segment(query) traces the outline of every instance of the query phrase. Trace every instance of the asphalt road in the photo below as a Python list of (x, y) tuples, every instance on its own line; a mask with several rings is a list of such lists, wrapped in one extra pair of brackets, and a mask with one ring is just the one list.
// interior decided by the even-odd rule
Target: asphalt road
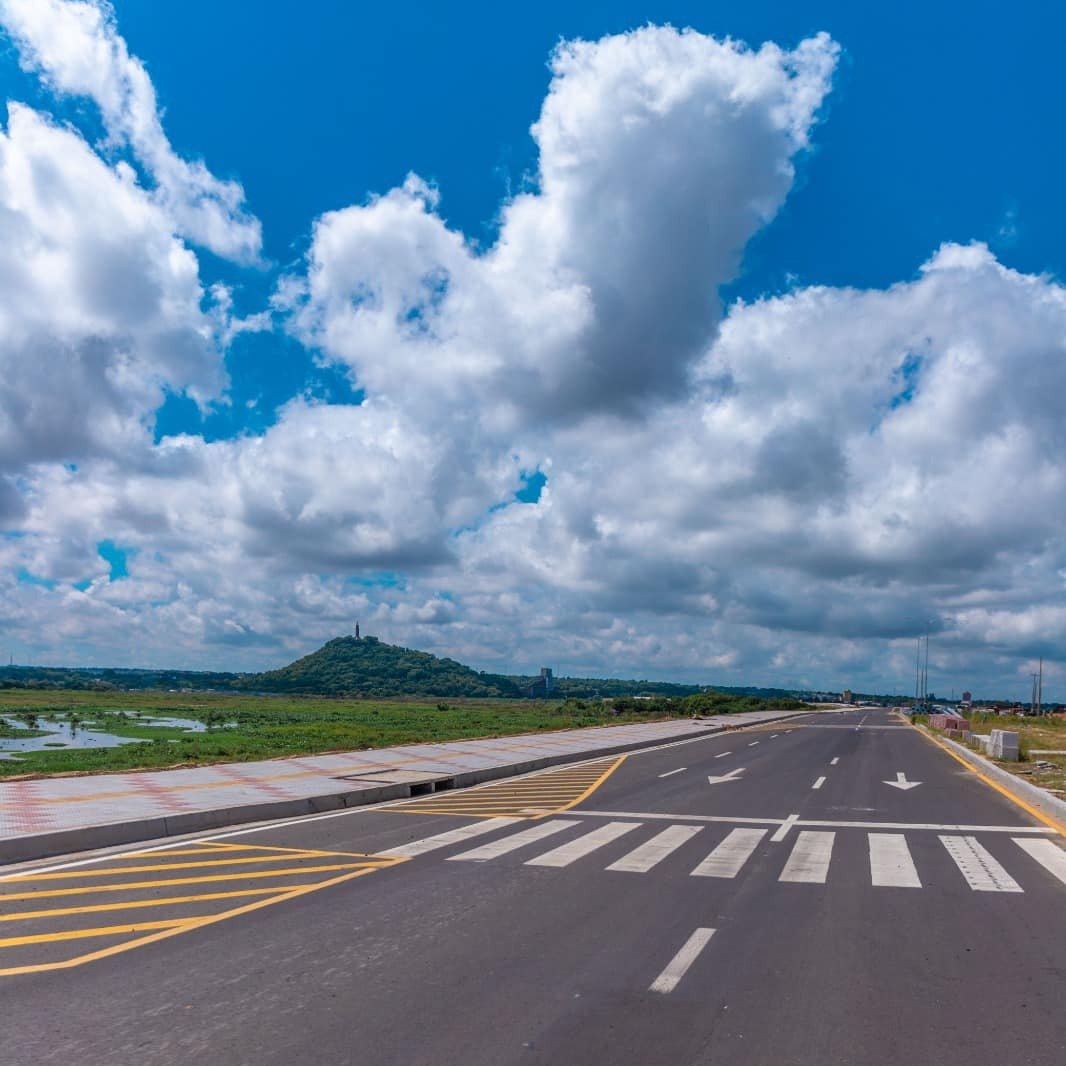
[[(510, 1064), (735, 1064), (739, 1066), (857, 1066), (928, 1062), (943, 1066), (1061, 1066), (1066, 1057), (1066, 855), (1062, 840), (890, 713), (861, 711), (810, 717), (602, 761), (581, 780), (544, 774), (507, 784), (373, 810), (361, 809), (85, 860), (52, 862), (0, 882), (0, 1054), (8, 1064), (373, 1064), (377, 1066), (506, 1066)], [(566, 806), (600, 776), (604, 780), (574, 807), (545, 815), (518, 814)], [(509, 821), (499, 821), (501, 797), (516, 805)]]

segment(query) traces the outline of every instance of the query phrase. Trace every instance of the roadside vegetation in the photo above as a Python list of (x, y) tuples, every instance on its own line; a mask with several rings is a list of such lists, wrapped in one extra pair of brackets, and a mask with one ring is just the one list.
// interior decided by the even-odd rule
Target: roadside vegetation
[[(550, 700), (459, 699), (357, 700), (194, 693), (116, 692), (11, 689), (0, 691), (0, 716), (38, 726), (37, 734), (9, 726), (0, 737), (25, 737), (55, 730), (62, 724), (139, 741), (112, 747), (82, 748), (69, 747), (15, 752), (19, 760), (0, 759), (0, 778), (24, 775), (126, 770), (240, 761), (340, 750), (356, 750), (419, 742), (442, 741), (720, 713), (777, 708), (782, 702), (710, 692), (682, 699)], [(198, 732), (150, 721), (154, 718), (178, 718), (200, 723), (205, 728)], [(784, 701), (802, 710), (799, 701)]]

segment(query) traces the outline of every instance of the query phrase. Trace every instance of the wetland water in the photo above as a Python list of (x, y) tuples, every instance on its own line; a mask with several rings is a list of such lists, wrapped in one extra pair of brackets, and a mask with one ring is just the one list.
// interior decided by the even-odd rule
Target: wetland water
[[(143, 743), (144, 739), (118, 736), (82, 723), (73, 726), (69, 721), (49, 718), (38, 715), (37, 720), (37, 730), (48, 730), (42, 735), (8, 738), (0, 738), (0, 759), (17, 759), (19, 752), (73, 748), (101, 748), (133, 743)], [(153, 717), (145, 715), (138, 717), (130, 716), (125, 724), (141, 727), (179, 728), (191, 733), (203, 732), (207, 729), (204, 723), (196, 720), (171, 717)], [(3, 722), (16, 729), (30, 731), (23, 720), (5, 715), (0, 717)]]

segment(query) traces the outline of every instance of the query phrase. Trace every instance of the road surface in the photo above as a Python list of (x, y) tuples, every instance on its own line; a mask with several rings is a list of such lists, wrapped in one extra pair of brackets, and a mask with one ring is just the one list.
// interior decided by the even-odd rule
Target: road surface
[(887, 710), (855, 710), (723, 734), (460, 792), (28, 867), (0, 881), (0, 993), (5, 1064), (373, 1064), (377, 1066), (503, 1066), (513, 1064), (730, 1064), (734, 1066), (881, 1066), (891, 1063), (986, 1066), (1062, 1066), (1066, 1059), (1066, 842)]

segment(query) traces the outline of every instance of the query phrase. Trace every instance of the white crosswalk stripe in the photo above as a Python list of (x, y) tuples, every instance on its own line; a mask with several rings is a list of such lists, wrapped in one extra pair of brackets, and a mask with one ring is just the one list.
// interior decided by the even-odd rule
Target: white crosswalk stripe
[[(401, 845), (382, 854), (410, 858), (506, 828), (507, 833), (460, 853), (447, 856), (448, 861), (480, 863), (495, 860), (567, 831), (565, 841), (524, 861), (524, 866), (563, 869), (632, 833), (645, 829), (652, 834), (603, 868), (607, 871), (644, 874), (651, 872), (697, 837), (703, 838), (708, 825), (676, 823), (660, 829), (655, 822), (614, 819), (590, 829), (587, 819), (559, 818), (531, 822), (518, 818), (495, 817)], [(730, 829), (688, 876), (730, 880), (742, 875), (762, 844), (780, 883), (828, 884), (836, 837), (841, 831), (847, 839), (851, 830), (800, 830), (782, 867), (778, 865), (783, 852), (770, 835), (771, 827), (738, 826)], [(833, 880), (860, 879), (873, 888), (925, 888), (911, 849), (916, 834), (886, 831), (863, 833), (868, 854), (869, 881), (843, 859), (834, 866)], [(968, 885), (974, 891), (1020, 893), (1025, 890), (974, 834), (950, 833), (936, 836)], [(1066, 887), (1066, 851), (1056, 841), (1042, 837), (1012, 836), (1014, 845)], [(852, 834), (845, 853), (857, 858), (858, 834)], [(1034, 877), (1042, 876), (1021, 856), (1011, 866), (1022, 864)], [(766, 864), (751, 869), (766, 870)]]
[(410, 858), (444, 847), (514, 824), (522, 819), (503, 817), (497, 817), (480, 821), (449, 831), (413, 841), (380, 853), (385, 855)]
[(1005, 892), (1023, 892), (1022, 888), (978, 841), (974, 836), (952, 836), (940, 835), (939, 839), (971, 888), (976, 891)]
[(731, 831), (726, 837), (692, 872), (691, 876), (713, 877), (730, 879), (735, 877), (768, 832), (764, 829), (737, 828)]
[(800, 831), (787, 862), (779, 878), (781, 882), (825, 884), (827, 878), (836, 832)]
[(539, 823), (529, 828), (457, 855), (449, 856), (449, 861), (488, 861), (538, 841), (581, 823), (571, 820), (558, 819)]
[(532, 859), (526, 861), (526, 865), (561, 868), (569, 865), (627, 833), (640, 827), (641, 823), (611, 822)]
[(606, 868), (606, 870), (639, 873), (646, 873), (698, 833), (702, 832), (702, 827), (696, 826), (674, 825), (658, 833), (649, 841), (641, 845)]
[(1015, 843), (1062, 883), (1066, 885), (1066, 850), (1049, 840), (1033, 840), (1022, 838), (1012, 838)]
[(921, 883), (904, 835), (900, 834), (878, 833), (868, 835), (871, 882), (876, 887), (899, 887), (922, 888)]

